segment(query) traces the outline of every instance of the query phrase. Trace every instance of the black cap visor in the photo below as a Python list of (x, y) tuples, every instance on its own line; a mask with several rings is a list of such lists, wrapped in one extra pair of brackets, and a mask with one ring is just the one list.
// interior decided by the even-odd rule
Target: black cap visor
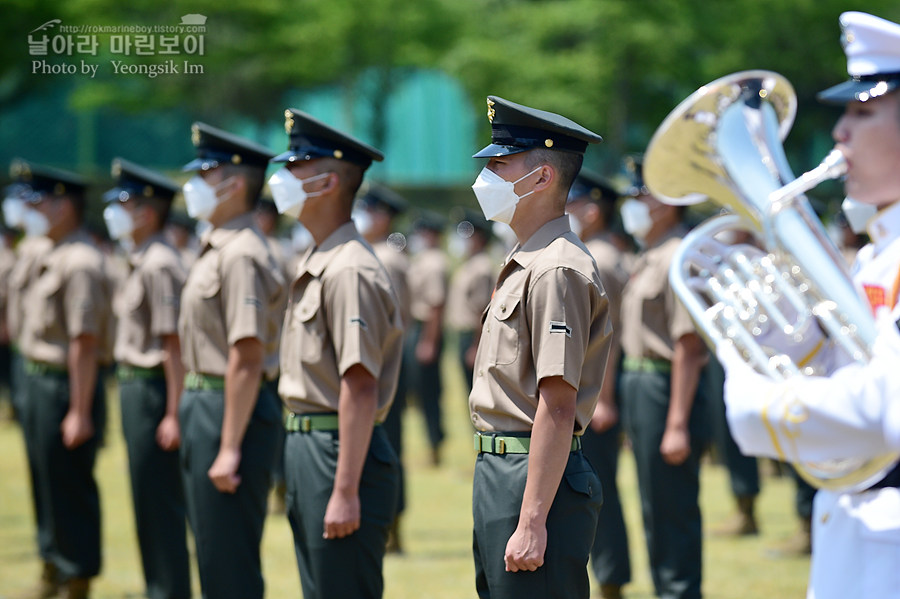
[(894, 74), (852, 79), (829, 88), (817, 94), (817, 99), (821, 102), (828, 104), (845, 104), (852, 101), (865, 102), (869, 100), (886, 94), (897, 89), (900, 84), (900, 73)]

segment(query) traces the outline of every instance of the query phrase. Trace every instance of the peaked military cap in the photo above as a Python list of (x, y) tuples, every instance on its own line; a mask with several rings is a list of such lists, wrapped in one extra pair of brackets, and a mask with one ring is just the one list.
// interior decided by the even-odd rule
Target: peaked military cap
[(332, 127), (297, 109), (290, 108), (285, 110), (285, 129), (289, 137), (288, 150), (272, 159), (276, 163), (301, 161), (327, 157), (348, 161), (367, 169), (373, 161), (382, 161), (384, 157), (380, 151), (359, 140)]
[(458, 221), (456, 229), (457, 234), (464, 238), (469, 238), (475, 231), (479, 231), (488, 238), (492, 235), (493, 229), (492, 223), (486, 219), (481, 211), (477, 211), (467, 207), (463, 207), (455, 210), (453, 214), (454, 218)]
[(384, 186), (375, 184), (371, 184), (363, 195), (359, 199), (359, 203), (363, 206), (370, 209), (381, 208), (385, 209), (393, 216), (401, 214), (407, 210), (408, 204), (404, 198), (392, 190)]
[(602, 141), (601, 137), (567, 118), (560, 115), (520, 105), (496, 96), (488, 96), (487, 101), (488, 110), (487, 115), (492, 127), (492, 143), (474, 155), (473, 158), (486, 158), (513, 154), (539, 148), (583, 154), (589, 143), (598, 143)]
[(172, 201), (175, 195), (180, 189), (179, 185), (158, 173), (122, 158), (116, 157), (111, 164), (111, 173), (116, 182), (116, 186), (105, 193), (103, 197), (104, 202), (121, 201), (137, 198), (149, 198), (153, 197), (164, 200)]
[(16, 196), (31, 202), (39, 201), (43, 195), (54, 195), (58, 196), (69, 195), (83, 197), (87, 187), (87, 180), (72, 172), (30, 162), (16, 157), (10, 164), (10, 173), (13, 183), (9, 189)]
[(435, 212), (428, 210), (422, 210), (419, 214), (413, 224), (413, 230), (430, 230), (442, 234), (447, 225), (447, 219), (443, 216)]
[(853, 100), (864, 102), (872, 98), (878, 97), (896, 89), (900, 84), (900, 25), (866, 13), (852, 11), (843, 13), (839, 20), (842, 31), (842, 43), (847, 59), (847, 68), (850, 80), (834, 86), (819, 93), (817, 98), (824, 103), (843, 104)]
[(644, 181), (642, 168), (643, 156), (626, 156), (624, 160), (624, 166), (626, 174), (629, 180), (629, 184), (622, 194), (624, 197), (637, 197), (645, 195), (650, 195), (650, 191)]
[(582, 168), (572, 185), (569, 192), (567, 201), (571, 202), (579, 200), (587, 200), (595, 203), (606, 202), (614, 202), (618, 200), (620, 194), (605, 179), (598, 174), (588, 169)]
[(267, 148), (250, 140), (200, 122), (195, 122), (192, 126), (192, 142), (196, 149), (197, 157), (185, 165), (182, 170), (187, 171), (205, 171), (216, 167), (222, 164), (228, 164), (252, 166), (264, 169), (274, 154)]

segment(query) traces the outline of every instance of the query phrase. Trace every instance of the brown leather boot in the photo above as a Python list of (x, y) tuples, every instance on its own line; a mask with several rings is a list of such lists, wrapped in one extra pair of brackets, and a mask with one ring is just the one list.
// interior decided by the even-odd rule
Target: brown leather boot
[(758, 528), (755, 516), (755, 496), (737, 496), (737, 513), (720, 525), (711, 531), (714, 536), (728, 536), (730, 537), (758, 535)]
[(608, 583), (600, 584), (600, 595), (601, 599), (623, 599), (622, 590), (622, 585)]
[(780, 544), (767, 550), (766, 553), (769, 557), (777, 558), (790, 557), (802, 557), (811, 555), (811, 519), (807, 518), (800, 518), (800, 525), (798, 531), (793, 535)]
[(90, 578), (71, 578), (64, 583), (62, 587), (61, 599), (89, 599), (90, 591)]
[(57, 596), (61, 587), (59, 577), (59, 573), (55, 565), (49, 562), (44, 562), (39, 580), (33, 587), (18, 597), (21, 599), (49, 599)]

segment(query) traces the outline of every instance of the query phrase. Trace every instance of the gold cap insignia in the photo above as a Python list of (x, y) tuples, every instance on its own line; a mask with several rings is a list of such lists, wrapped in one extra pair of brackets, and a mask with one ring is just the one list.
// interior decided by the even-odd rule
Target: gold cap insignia
[(57, 195), (62, 195), (65, 193), (66, 189), (64, 184), (62, 183), (57, 183), (54, 187), (54, 194)]
[(492, 123), (495, 115), (495, 111), (493, 107), (495, 103), (491, 99), (487, 99), (487, 103), (488, 109), (487, 115), (490, 123), (491, 122)]
[(192, 141), (193, 145), (198, 146), (200, 145), (200, 133), (199, 128), (195, 123), (192, 127)]
[(333, 153), (334, 158), (338, 159), (342, 159), (343, 157), (343, 152), (339, 149), (335, 149)]
[(552, 148), (553, 144), (554, 146), (554, 142), (552, 139), (548, 138), (549, 139), (546, 139), (544, 143), (547, 148)]
[(231, 158), (231, 162), (236, 165), (240, 164), (242, 161), (241, 155), (237, 154), (233, 154)]
[(121, 164), (119, 160), (115, 160), (112, 165), (111, 172), (112, 176), (117, 177), (121, 176), (122, 168)]
[(597, 188), (593, 188), (590, 193), (591, 198), (595, 200), (599, 200), (602, 199), (602, 194), (601, 190)]
[(152, 197), (154, 194), (154, 189), (152, 186), (148, 185), (143, 188), (143, 195), (146, 197)]
[(286, 133), (290, 135), (291, 132), (294, 126), (294, 122), (293, 115), (290, 110), (285, 110), (285, 129)]

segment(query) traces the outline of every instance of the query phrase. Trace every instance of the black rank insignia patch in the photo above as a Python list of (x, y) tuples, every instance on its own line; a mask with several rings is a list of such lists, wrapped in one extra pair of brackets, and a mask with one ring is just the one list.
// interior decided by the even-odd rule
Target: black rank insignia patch
[(549, 329), (550, 333), (564, 333), (567, 337), (571, 337), (572, 331), (571, 327), (567, 326), (565, 322), (554, 321), (550, 321), (549, 325)]

